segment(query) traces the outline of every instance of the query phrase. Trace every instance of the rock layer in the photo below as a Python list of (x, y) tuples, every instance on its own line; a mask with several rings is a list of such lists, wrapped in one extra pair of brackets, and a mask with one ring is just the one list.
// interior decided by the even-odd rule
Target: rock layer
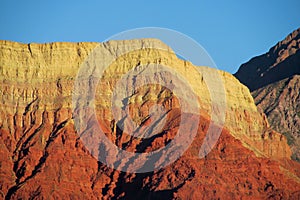
[[(250, 198), (283, 197), (296, 198), (299, 194), (299, 165), (290, 160), (291, 152), (284, 137), (270, 128), (265, 117), (258, 112), (249, 90), (228, 73), (205, 67), (200, 69), (220, 74), (225, 86), (226, 96), (226, 121), (221, 136), (213, 150), (203, 160), (197, 157), (210, 121), (211, 105), (208, 89), (202, 76), (190, 62), (179, 60), (172, 51), (158, 40), (146, 39), (145, 40), (115, 41), (104, 43), (62, 43), (40, 44), (22, 44), (6, 41), (0, 41), (0, 81), (1, 105), (0, 109), (1, 163), (0, 167), (1, 195), (7, 199), (14, 198), (88, 198), (92, 199), (129, 198), (136, 196), (143, 198), (183, 198), (188, 196), (196, 199), (200, 197), (215, 198), (224, 197), (228, 199), (240, 197)], [(97, 161), (86, 148), (75, 131), (72, 108), (72, 96), (74, 89), (74, 82), (80, 66), (97, 45), (101, 45), (117, 59), (106, 70), (97, 87), (95, 99), (97, 118), (107, 137), (116, 145), (128, 151), (138, 151), (149, 152), (164, 146), (175, 137), (180, 122), (186, 130), (191, 120), (200, 118), (200, 125), (188, 131), (196, 131), (197, 135), (192, 144), (180, 159), (167, 167), (157, 171), (141, 174), (126, 173), (111, 169)], [(160, 85), (147, 85), (136, 89), (134, 94), (127, 98), (131, 117), (142, 127), (152, 123), (147, 120), (150, 106), (160, 103), (168, 112), (168, 119), (161, 132), (148, 140), (131, 137), (117, 128), (116, 123), (111, 111), (111, 98), (118, 80), (130, 70), (150, 63), (166, 65), (186, 79), (198, 98), (199, 104), (199, 113), (182, 113), (175, 93)], [(117, 53), (128, 45), (136, 45), (140, 50), (121, 55)], [(164, 50), (144, 48), (145, 44), (154, 46), (158, 44), (164, 46)], [(168, 75), (158, 74), (161, 79), (169, 79)], [(94, 122), (88, 122), (87, 127), (92, 126)], [(183, 90), (186, 85), (178, 86)]]

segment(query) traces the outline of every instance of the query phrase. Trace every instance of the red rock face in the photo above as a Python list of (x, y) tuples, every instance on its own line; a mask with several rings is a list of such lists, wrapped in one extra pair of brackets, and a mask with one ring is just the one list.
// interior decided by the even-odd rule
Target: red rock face
[[(50, 132), (45, 129), (37, 132), (34, 138), (28, 138), (30, 145), (23, 144), (18, 157), (14, 161), (10, 159), (13, 153), (6, 148), (1, 148), (1, 155), (6, 155), (6, 159), (2, 156), (1, 168), (2, 176), (1, 181), (2, 191), (7, 199), (30, 198), (71, 198), (80, 199), (84, 198), (93, 199), (102, 198), (106, 199), (115, 198), (123, 198), (127, 199), (138, 198), (188, 199), (211, 198), (233, 199), (240, 198), (252, 199), (261, 198), (275, 198), (298, 199), (300, 194), (299, 190), (300, 184), (298, 176), (300, 175), (300, 165), (288, 159), (277, 161), (266, 158), (259, 158), (252, 152), (243, 146), (240, 141), (232, 137), (227, 130), (223, 131), (215, 148), (204, 159), (199, 159), (198, 153), (208, 127), (209, 120), (201, 118), (197, 135), (193, 143), (179, 160), (167, 167), (155, 172), (136, 174), (126, 173), (111, 169), (100, 163), (90, 155), (83, 145), (75, 132), (73, 124), (67, 124), (59, 126), (49, 134), (44, 149), (41, 148), (41, 137)], [(165, 127), (166, 133), (156, 138), (147, 145), (148, 151), (154, 149), (158, 145), (165, 145), (171, 130), (178, 124), (173, 118), (170, 123)], [(195, 116), (188, 115), (180, 117), (183, 121)], [(9, 133), (0, 132), (3, 139)], [(178, 118), (175, 111), (170, 117)], [(127, 148), (132, 149), (134, 145)]]
[[(75, 129), (70, 97), (74, 83), (73, 68), (78, 69), (74, 63), (81, 64), (80, 58), (92, 49), (94, 44), (69, 44), (65, 46), (59, 43), (55, 44), (38, 46), (39, 50), (31, 47), (31, 55), (22, 55), (26, 51), (22, 45), (13, 43), (1, 45), (1, 81), (0, 90), (2, 94), (2, 101), (0, 108), (0, 153), (0, 196), (5, 199), (164, 199), (269, 199), (299, 199), (300, 178), (300, 165), (288, 158), (290, 151), (283, 136), (266, 127), (260, 134), (245, 129), (245, 139), (241, 138), (243, 135), (240, 129), (237, 135), (228, 129), (235, 131), (234, 127), (225, 127), (217, 143), (209, 154), (200, 159), (199, 152), (210, 123), (210, 118), (208, 114), (182, 113), (176, 96), (165, 88), (152, 85), (140, 88), (135, 99), (129, 108), (129, 112), (135, 122), (139, 123), (142, 129), (152, 125), (152, 119), (144, 118), (149, 115), (149, 108), (156, 103), (160, 103), (168, 111), (166, 122), (160, 132), (147, 139), (135, 138), (118, 128), (109, 110), (104, 103), (96, 104), (97, 121), (88, 121), (87, 127), (91, 128), (98, 122), (111, 142), (129, 152), (150, 152), (168, 145), (174, 138), (178, 132), (179, 126), (188, 133), (196, 131), (196, 138), (189, 138), (193, 142), (179, 159), (167, 166), (153, 172), (141, 173), (132, 173), (122, 172), (108, 167), (95, 159), (87, 149)], [(265, 124), (265, 121), (254, 122), (254, 118), (260, 121), (260, 117), (251, 118), (251, 112), (235, 110), (231, 112), (240, 119), (228, 125), (242, 123), (248, 128), (255, 127), (249, 123)], [(43, 81), (33, 77), (29, 85), (25, 76), (32, 74), (38, 77), (40, 73), (48, 78)], [(52, 63), (57, 63), (69, 70), (58, 72), (48, 66)], [(114, 81), (114, 76), (110, 74), (104, 83), (109, 88)], [(137, 160), (124, 160), (119, 164), (140, 165)], [(167, 160), (169, 155), (162, 154), (158, 159)], [(196, 126), (190, 126), (191, 121), (201, 120)], [(152, 93), (159, 93), (159, 98), (150, 98)], [(9, 68), (21, 71), (18, 75)], [(263, 150), (263, 154), (258, 155), (257, 149)], [(57, 55), (48, 57), (48, 49), (52, 49), (50, 55)], [(48, 69), (39, 71), (40, 65)], [(58, 79), (54, 73), (62, 74)], [(138, 101), (140, 96), (144, 97), (143, 101)], [(105, 145), (100, 151), (105, 151)], [(27, 71), (24, 76), (22, 70)], [(253, 134), (253, 138), (246, 135)], [(249, 104), (254, 101), (247, 100)], [(241, 96), (245, 95), (240, 91)], [(68, 61), (72, 62), (71, 66)]]

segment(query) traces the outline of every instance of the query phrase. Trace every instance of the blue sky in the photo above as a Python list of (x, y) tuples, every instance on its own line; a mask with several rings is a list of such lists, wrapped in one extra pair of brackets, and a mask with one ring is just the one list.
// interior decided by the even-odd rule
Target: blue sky
[(34, 42), (41, 43), (59, 41), (69, 41), (73, 42), (84, 41), (96, 41), (100, 42), (113, 35), (129, 29), (144, 27), (162, 27), (176, 30), (193, 38), (206, 49), (220, 69), (234, 73), (242, 63), (257, 55), (262, 54), (292, 31), (300, 27), (300, 0), (288, 1), (261, 1), (257, 0), (247, 1), (191, 1), (187, 0), (183, 1), (128, 1), (78, 1), (74, 0), (58, 1), (30, 1), (1, 0), (0, 5), (0, 40), (11, 40), (26, 43)]

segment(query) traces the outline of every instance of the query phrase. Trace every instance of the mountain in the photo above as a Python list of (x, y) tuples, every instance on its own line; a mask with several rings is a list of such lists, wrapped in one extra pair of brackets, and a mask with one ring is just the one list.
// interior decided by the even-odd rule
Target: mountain
[(293, 153), (292, 158), (300, 162), (300, 94), (299, 96), (300, 86), (300, 29), (297, 29), (290, 34), (283, 40), (279, 42), (265, 54), (256, 57), (241, 66), (235, 75), (240, 81), (250, 88), (256, 104), (259, 109), (266, 114), (272, 128), (277, 131), (283, 134), (288, 138), (288, 142), (291, 147)]
[[(151, 39), (142, 40), (112, 41), (104, 43), (71, 43), (23, 44), (7, 41), (0, 41), (0, 90), (1, 94), (0, 119), (0, 196), (6, 199), (66, 199), (226, 199), (258, 199), (275, 198), (296, 199), (300, 197), (300, 164), (291, 160), (291, 151), (284, 136), (271, 129), (265, 116), (258, 111), (249, 90), (231, 74), (206, 67), (197, 67), (186, 61), (178, 59), (173, 51), (159, 40)], [(172, 163), (156, 170), (143, 173), (123, 172), (110, 167), (96, 159), (97, 152), (105, 155), (108, 162), (120, 156), (107, 145), (97, 146), (98, 136), (92, 133), (100, 126), (106, 138), (116, 146), (128, 152), (152, 152), (165, 147), (175, 140), (181, 129), (186, 133), (195, 133), (195, 138), (179, 137), (179, 141), (193, 141), (182, 155)], [(226, 104), (225, 123), (220, 137), (207, 155), (199, 157), (202, 144), (215, 138), (206, 136), (209, 129), (216, 130), (220, 129), (212, 115), (212, 111), (220, 113), (216, 106), (212, 106), (211, 92), (220, 97), (220, 91), (210, 91), (204, 79), (204, 74), (219, 75), (225, 87)], [(142, 130), (155, 130), (162, 120), (150, 117), (153, 104), (166, 111), (164, 122), (156, 134), (141, 138), (130, 135), (128, 131), (121, 129), (127, 119), (131, 117), (134, 121), (127, 126), (129, 131), (136, 123), (140, 128), (136, 133)], [(109, 64), (98, 81), (93, 81), (98, 69), (95, 63), (89, 61), (88, 57), (93, 55), (96, 48), (104, 49), (105, 53), (96, 56), (99, 62)], [(141, 166), (142, 155), (131, 159), (122, 159), (113, 165), (141, 169), (157, 163), (146, 163)], [(128, 107), (128, 114), (120, 118), (114, 114), (112, 101), (116, 95), (121, 95), (121, 99), (115, 103)], [(180, 93), (184, 99), (191, 99), (190, 88), (196, 96), (198, 104), (194, 108), (185, 110), (180, 101)], [(177, 155), (175, 150), (174, 153), (157, 155), (157, 162), (165, 162)], [(174, 75), (159, 71), (154, 68), (158, 64), (169, 66)], [(77, 86), (85, 86), (95, 89), (94, 93), (88, 89), (73, 89)], [(162, 85), (167, 83), (179, 84), (173, 89)], [(152, 75), (140, 78), (140, 74), (147, 70)], [(83, 94), (87, 94), (87, 99), (94, 98), (93, 103), (85, 102)], [(120, 80), (127, 80), (129, 85), (125, 88)], [(150, 77), (159, 82), (155, 84), (149, 82)], [(107, 56), (114, 58), (113, 62), (108, 62)], [(87, 70), (81, 72), (82, 66), (88, 66)], [(125, 76), (130, 72), (134, 73), (132, 77)], [(133, 46), (135, 50), (127, 49)], [(90, 115), (93, 110), (96, 115)], [(81, 111), (82, 106), (87, 109)], [(86, 120), (85, 124), (80, 123)]]
[(266, 53), (262, 55), (253, 58), (246, 63), (242, 64), (238, 70), (234, 75), (245, 85), (252, 91), (261, 88), (265, 86), (292, 76), (300, 73), (300, 35), (300, 28), (289, 34), (283, 41), (279, 42)]

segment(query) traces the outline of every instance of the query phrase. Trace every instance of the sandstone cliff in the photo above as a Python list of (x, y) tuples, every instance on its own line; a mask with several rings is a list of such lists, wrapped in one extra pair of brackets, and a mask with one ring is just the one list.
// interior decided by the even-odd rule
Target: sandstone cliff
[[(192, 198), (206, 197), (211, 198), (225, 197), (229, 199), (240, 196), (262, 198), (274, 196), (295, 197), (299, 194), (299, 165), (290, 160), (291, 152), (284, 137), (270, 128), (265, 117), (258, 112), (249, 90), (230, 74), (205, 67), (200, 68), (207, 71), (211, 70), (221, 75), (226, 90), (226, 117), (225, 126), (216, 147), (203, 160), (197, 157), (211, 118), (211, 102), (208, 89), (202, 77), (191, 63), (178, 59), (173, 51), (156, 39), (144, 39), (146, 40), (114, 41), (103, 43), (72, 43), (26, 44), (4, 41), (0, 41), (0, 70), (1, 94), (0, 121), (1, 153), (0, 164), (1, 196), (8, 198), (32, 198), (37, 197), (50, 198), (129, 198), (136, 196), (143, 198), (183, 198), (188, 194)], [(180, 159), (166, 168), (153, 172), (138, 174), (125, 173), (106, 167), (91, 156), (76, 133), (74, 125), (72, 107), (72, 96), (74, 89), (74, 81), (82, 63), (97, 45), (100, 45), (117, 58), (105, 72), (97, 87), (95, 104), (97, 117), (108, 138), (118, 146), (130, 151), (151, 151), (165, 145), (172, 140), (181, 121), (184, 127), (188, 127), (189, 120), (200, 118), (199, 128), (194, 142)], [(118, 80), (130, 70), (149, 63), (158, 63), (170, 66), (177, 73), (186, 78), (198, 98), (200, 114), (184, 113), (180, 116), (180, 106), (175, 95), (161, 85), (140, 87), (127, 101), (130, 105), (130, 114), (136, 123), (143, 124), (149, 113), (148, 108), (157, 102), (170, 112), (168, 120), (160, 134), (147, 140), (132, 138), (115, 127), (110, 102)], [(140, 50), (123, 55), (118, 55), (119, 50), (129, 45), (138, 46)], [(165, 46), (164, 50), (142, 48), (145, 44)]]

